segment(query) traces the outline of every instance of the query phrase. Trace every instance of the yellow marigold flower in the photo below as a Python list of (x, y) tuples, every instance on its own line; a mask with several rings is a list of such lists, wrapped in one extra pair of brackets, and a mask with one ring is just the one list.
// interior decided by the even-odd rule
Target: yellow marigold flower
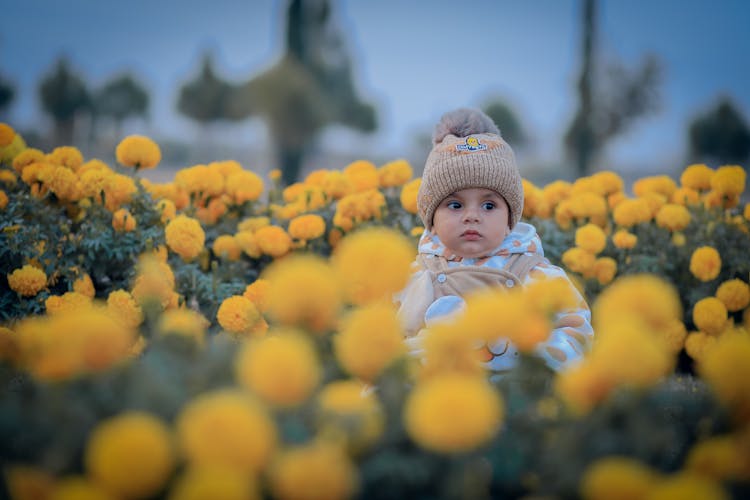
[(701, 362), (707, 352), (715, 346), (718, 337), (704, 333), (705, 332), (692, 332), (687, 335), (685, 339), (684, 346), (686, 352), (695, 361)]
[(606, 236), (603, 230), (597, 225), (589, 223), (577, 229), (575, 235), (575, 244), (579, 247), (592, 253), (595, 255), (601, 252), (606, 246)]
[(657, 332), (669, 328), (674, 320), (682, 320), (682, 308), (679, 295), (673, 285), (663, 279), (653, 275), (640, 274), (642, 275), (630, 275), (619, 278), (599, 294), (592, 308), (592, 317), (595, 332), (606, 323), (618, 323), (623, 317), (636, 318), (643, 320), (650, 329)]
[(670, 202), (676, 204), (685, 206), (690, 205), (696, 204), (700, 202), (700, 196), (699, 192), (693, 189), (685, 187), (681, 187), (674, 192), (670, 198)]
[(307, 444), (286, 449), (275, 460), (269, 472), (270, 488), (274, 498), (281, 500), (343, 500), (353, 497), (356, 492), (358, 484), (357, 469), (339, 446), (323, 441), (314, 441)]
[(67, 292), (62, 295), (50, 295), (45, 301), (45, 309), (48, 315), (53, 315), (68, 312), (78, 311), (90, 306), (92, 302), (91, 297), (85, 295), (74, 291), (70, 292)]
[(139, 135), (130, 135), (122, 140), (117, 146), (115, 152), (117, 161), (122, 165), (128, 167), (133, 167), (137, 169), (150, 169), (156, 167), (161, 160), (161, 152), (159, 147), (154, 141), (147, 137)]
[(168, 500), (203, 500), (210, 499), (233, 500), (261, 500), (259, 488), (253, 479), (235, 469), (218, 465), (192, 466), (178, 478), (170, 488)]
[(111, 500), (112, 494), (101, 485), (89, 479), (79, 476), (69, 476), (61, 479), (56, 482), (53, 490), (47, 498), (51, 500)]
[(226, 191), (233, 199), (234, 203), (240, 205), (250, 201), (255, 201), (259, 199), (265, 187), (262, 178), (252, 171), (242, 170), (231, 174), (227, 177), (226, 184)]
[(402, 188), (400, 195), (400, 202), (402, 207), (408, 212), (412, 214), (417, 214), (417, 195), (422, 178), (417, 178), (405, 184)]
[(73, 291), (74, 291), (93, 299), (95, 295), (95, 289), (91, 278), (88, 273), (81, 273), (77, 279), (73, 283)]
[(372, 189), (378, 188), (379, 184), (379, 177), (377, 168), (372, 162), (365, 160), (358, 160), (351, 163), (343, 169), (343, 173), (352, 181), (355, 193), (363, 192)]
[(292, 244), (292, 240), (289, 234), (282, 228), (278, 226), (266, 226), (257, 230), (254, 234), (258, 245), (262, 253), (277, 258), (287, 254), (291, 250)]
[(326, 261), (316, 255), (294, 255), (272, 264), (265, 269), (261, 277), (269, 281), (268, 296), (268, 315), (281, 324), (306, 328), (318, 333), (323, 332), (333, 327), (337, 319), (342, 303), (340, 287), (330, 266)]
[(9, 201), (7, 194), (2, 190), (0, 190), (0, 210), (4, 210), (7, 206)]
[(392, 229), (377, 227), (364, 229), (344, 237), (338, 244), (332, 256), (332, 263), (342, 285), (346, 297), (351, 304), (360, 305), (386, 298), (404, 288), (410, 274), (410, 269), (415, 253), (414, 247), (404, 235)]
[(333, 439), (340, 438), (344, 439), (349, 449), (354, 453), (370, 447), (383, 433), (385, 422), (384, 413), (377, 399), (372, 391), (365, 391), (366, 387), (361, 382), (349, 379), (333, 381), (323, 387), (317, 397), (316, 412), (316, 423), (319, 430), (319, 434)]
[(125, 290), (114, 290), (108, 295), (107, 302), (107, 312), (114, 318), (121, 323), (130, 328), (134, 328), (140, 325), (143, 321), (143, 314), (140, 306), (129, 292)]
[(22, 296), (33, 296), (46, 287), (47, 279), (45, 272), (38, 268), (27, 264), (7, 275), (8, 284), (11, 289)]
[(204, 248), (205, 238), (205, 233), (198, 220), (189, 217), (185, 215), (179, 215), (172, 220), (166, 225), (165, 230), (166, 243), (171, 250), (179, 255), (186, 261), (190, 261), (197, 257)]
[(253, 232), (248, 230), (243, 230), (236, 233), (234, 236), (235, 241), (242, 251), (251, 258), (259, 258), (262, 254), (256, 238)]
[(50, 172), (49, 177), (44, 181), (47, 186), (57, 197), (60, 201), (69, 201), (74, 200), (81, 191), (80, 187), (77, 185), (78, 181), (78, 176), (71, 170), (64, 166), (55, 166)]
[(241, 335), (248, 335), (256, 333), (263, 329), (263, 323), (261, 315), (255, 306), (250, 300), (243, 296), (229, 296), (224, 300), (217, 311), (217, 319), (221, 327), (225, 330), (231, 333)]
[(741, 195), (745, 190), (746, 175), (745, 171), (740, 165), (726, 165), (718, 168), (711, 178), (710, 182), (712, 190), (717, 192), (724, 196), (732, 197)]
[(682, 320), (674, 319), (661, 331), (662, 335), (661, 336), (666, 342), (671, 352), (677, 354), (684, 346), (687, 335), (687, 330)]
[(682, 173), (680, 179), (681, 186), (697, 191), (704, 191), (709, 189), (711, 185), (711, 179), (715, 171), (704, 164), (693, 164), (686, 167)]
[(749, 462), (743, 452), (741, 443), (732, 436), (725, 435), (713, 437), (695, 444), (689, 452), (683, 468), (689, 472), (719, 481), (747, 479), (748, 475), (746, 467)]
[(190, 465), (202, 466), (213, 465), (229, 467), (244, 473), (257, 473), (263, 469), (276, 449), (278, 438), (278, 432), (273, 420), (265, 408), (246, 393), (231, 388), (202, 394), (189, 401), (177, 417), (176, 430), (181, 449)]
[(603, 194), (607, 195), (622, 191), (624, 187), (624, 182), (621, 176), (614, 172), (605, 170), (605, 171), (596, 172), (591, 177), (599, 183), (603, 188)]
[(161, 314), (158, 321), (157, 328), (158, 332), (163, 335), (168, 334), (174, 334), (192, 339), (197, 345), (203, 346), (206, 334), (206, 330), (210, 323), (203, 315), (196, 311), (186, 308), (177, 308), (168, 310)]
[(0, 170), (0, 183), (5, 184), (11, 187), (16, 185), (18, 179), (15, 173), (9, 170)]
[(616, 206), (613, 211), (613, 219), (617, 225), (628, 228), (638, 224), (650, 221), (652, 217), (652, 212), (647, 200), (643, 198), (637, 198), (633, 199), (625, 199)]
[(161, 215), (160, 219), (162, 223), (166, 224), (170, 221), (175, 218), (176, 214), (176, 207), (173, 201), (169, 199), (162, 199), (157, 202), (155, 207), (157, 211), (159, 211)]
[(268, 309), (269, 305), (269, 300), (270, 282), (266, 279), (259, 278), (245, 288), (243, 295), (247, 298), (252, 301), (261, 313), (265, 313)]
[(213, 253), (220, 258), (232, 261), (236, 261), (240, 259), (242, 252), (242, 248), (232, 235), (220, 235), (215, 240), (212, 246)]
[(718, 288), (716, 292), (716, 297), (723, 302), (729, 312), (735, 312), (746, 308), (750, 303), (750, 285), (739, 279), (733, 279), (723, 282)]
[(133, 195), (138, 191), (133, 179), (125, 175), (114, 173), (106, 177), (106, 182), (104, 187), (105, 201), (105, 205), (109, 210), (113, 211), (117, 210), (120, 206), (131, 201)]
[(325, 221), (320, 215), (314, 214), (306, 214), (294, 218), (290, 221), (288, 231), (290, 236), (295, 239), (306, 241), (321, 237), (325, 233), (326, 225)]
[(87, 472), (100, 484), (116, 495), (126, 498), (134, 498), (150, 497), (160, 491), (170, 477), (176, 463), (176, 459), (170, 431), (164, 423), (154, 416), (143, 412), (132, 411), (115, 416), (100, 423), (93, 431), (85, 450), (85, 463)]
[(0, 121), (0, 147), (4, 147), (11, 144), (16, 134), (15, 130), (9, 125)]
[(41, 150), (34, 148), (27, 148), (18, 154), (13, 160), (12, 164), (14, 169), (17, 173), (21, 174), (25, 167), (34, 163), (44, 162), (46, 155)]
[(721, 401), (731, 409), (740, 422), (747, 422), (750, 417), (750, 338), (747, 334), (728, 333), (719, 337), (715, 345), (707, 351), (701, 361), (697, 366), (699, 374), (712, 386)]
[(691, 216), (689, 211), (684, 206), (675, 204), (665, 204), (658, 210), (656, 217), (656, 222), (659, 227), (665, 228), (671, 231), (681, 231), (687, 227), (691, 220)]
[(600, 257), (594, 262), (593, 271), (594, 277), (598, 280), (601, 285), (609, 284), (614, 278), (617, 272), (617, 261), (609, 257)]
[(665, 478), (655, 484), (644, 498), (644, 500), (658, 500), (669, 499), (692, 500), (730, 500), (730, 496), (723, 488), (720, 483), (707, 478), (689, 473), (681, 472)]
[(404, 334), (394, 308), (390, 302), (378, 302), (353, 310), (345, 320), (339, 334), (334, 337), (334, 351), (337, 359), (344, 370), (349, 373), (368, 382), (372, 382), (395, 360), (405, 352), (405, 346), (403, 342)]
[(102, 193), (106, 191), (111, 182), (110, 177), (114, 175), (112, 171), (101, 169), (87, 171), (80, 175), (80, 194), (81, 198), (91, 198), (96, 202), (102, 204)]
[(712, 208), (729, 209), (738, 206), (740, 199), (740, 194), (729, 194), (716, 190), (709, 190), (703, 197), (703, 203), (706, 208)]
[(325, 180), (329, 173), (328, 169), (317, 169), (308, 174), (304, 179), (303, 184), (312, 185), (320, 187), (324, 185)]
[(609, 377), (603, 376), (600, 372), (600, 365), (588, 362), (583, 362), (571, 367), (558, 375), (555, 380), (555, 391), (565, 402), (568, 408), (578, 414), (585, 414), (606, 397), (614, 387), (614, 383)]
[(493, 438), (498, 431), (502, 422), (504, 413), (504, 405), (499, 393), (483, 377), (454, 373), (447, 373), (419, 382), (411, 392), (405, 404), (404, 415), (404, 422), (408, 435), (423, 448), (440, 453), (460, 453), (473, 450)]
[(79, 150), (72, 146), (62, 146), (56, 148), (46, 156), (47, 161), (53, 164), (65, 166), (73, 171), (77, 171), (83, 164), (83, 156)]
[(81, 166), (77, 171), (78, 175), (82, 176), (85, 172), (93, 170), (100, 170), (111, 171), (110, 167), (103, 161), (97, 158), (93, 158), (85, 162)]
[(338, 200), (352, 193), (354, 188), (353, 181), (342, 172), (338, 171), (330, 171), (327, 174), (323, 182), (322, 187), (323, 191), (331, 200)]
[(572, 188), (572, 184), (566, 181), (558, 180), (545, 185), (542, 189), (542, 193), (549, 205), (553, 207), (560, 203), (563, 199), (567, 199)]
[(593, 271), (596, 258), (592, 252), (579, 247), (574, 247), (565, 251), (562, 256), (562, 262), (571, 271), (587, 276)]
[(703, 246), (696, 249), (691, 256), (689, 267), (691, 273), (700, 280), (706, 282), (714, 279), (720, 274), (722, 262), (721, 258), (717, 250), (709, 246)]
[(580, 484), (580, 493), (582, 498), (586, 500), (631, 500), (644, 498), (661, 478), (659, 473), (638, 461), (628, 457), (610, 456), (595, 461), (587, 467)]
[(117, 231), (129, 232), (135, 230), (136, 226), (136, 221), (132, 214), (126, 209), (122, 208), (114, 212), (112, 218), (112, 227)]
[(399, 159), (387, 163), (378, 168), (379, 182), (380, 187), (388, 187), (401, 186), (411, 180), (413, 175), (413, 169), (406, 159)]
[(694, 307), (692, 316), (694, 324), (702, 331), (709, 334), (717, 335), (723, 332), (727, 325), (728, 314), (726, 307), (722, 301), (715, 297), (705, 297), (697, 302)]
[(16, 156), (27, 148), (26, 142), (20, 134), (15, 134), (10, 144), (0, 148), (0, 164), (11, 164)]
[(666, 175), (654, 176), (646, 177), (636, 180), (633, 185), (633, 193), (638, 197), (642, 197), (648, 193), (657, 193), (667, 198), (669, 198), (677, 188), (675, 181)]
[(235, 374), (240, 384), (250, 389), (270, 404), (281, 407), (295, 407), (305, 402), (317, 386), (321, 377), (321, 369), (313, 343), (304, 334), (292, 331), (278, 331), (261, 339), (246, 342), (238, 354), (235, 363)]

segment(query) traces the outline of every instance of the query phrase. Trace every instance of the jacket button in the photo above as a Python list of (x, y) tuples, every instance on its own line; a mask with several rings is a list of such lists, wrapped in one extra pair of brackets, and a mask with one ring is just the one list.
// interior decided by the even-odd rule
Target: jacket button
[(437, 278), (438, 282), (443, 283), (445, 282), (447, 278), (445, 274), (442, 273), (437, 276)]
[(508, 288), (512, 288), (514, 285), (514, 281), (510, 279), (507, 279), (505, 283)]

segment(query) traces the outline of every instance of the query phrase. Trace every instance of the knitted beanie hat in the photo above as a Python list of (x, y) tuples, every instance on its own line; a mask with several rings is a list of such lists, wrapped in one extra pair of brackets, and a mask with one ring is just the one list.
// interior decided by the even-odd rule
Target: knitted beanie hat
[(491, 189), (500, 194), (507, 202), (510, 212), (510, 230), (514, 227), (520, 219), (523, 211), (524, 196), (521, 176), (516, 164), (514, 154), (510, 146), (501, 138), (499, 129), (487, 115), (478, 110), (462, 108), (445, 114), (436, 126), (433, 136), (433, 147), (426, 161), (417, 198), (418, 213), (428, 231), (432, 229), (434, 213), (441, 201), (450, 194), (462, 189), (480, 187)]

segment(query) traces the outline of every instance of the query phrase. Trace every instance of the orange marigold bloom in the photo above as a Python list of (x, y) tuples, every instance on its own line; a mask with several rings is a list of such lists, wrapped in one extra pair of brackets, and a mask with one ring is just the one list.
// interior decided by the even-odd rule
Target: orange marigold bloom
[(321, 237), (325, 233), (326, 225), (325, 221), (320, 215), (314, 214), (307, 214), (293, 218), (289, 224), (289, 234), (292, 238), (306, 241)]
[(234, 239), (244, 253), (252, 258), (259, 258), (262, 254), (261, 250), (257, 242), (257, 240), (253, 232), (248, 230), (241, 230), (234, 235)]
[(205, 238), (205, 233), (198, 220), (189, 217), (185, 215), (179, 215), (169, 222), (165, 229), (166, 242), (170, 249), (182, 257), (184, 261), (189, 261), (197, 257), (204, 248)]
[(112, 221), (112, 225), (115, 230), (118, 231), (128, 232), (133, 231), (136, 227), (136, 221), (132, 214), (126, 209), (122, 208), (113, 213)]
[(352, 181), (342, 172), (338, 171), (329, 171), (323, 183), (322, 187), (325, 194), (333, 200), (337, 200), (352, 193), (354, 188)]
[(400, 198), (400, 202), (403, 208), (408, 212), (412, 214), (417, 214), (417, 196), (419, 188), (421, 184), (421, 178), (417, 178), (405, 184), (401, 191)]
[(593, 271), (596, 258), (592, 252), (579, 247), (573, 247), (564, 252), (562, 256), (562, 261), (567, 268), (574, 272), (587, 276)]
[(390, 187), (403, 185), (411, 179), (413, 175), (413, 170), (410, 164), (405, 159), (399, 159), (385, 164), (378, 169), (379, 181), (381, 187)]
[(12, 290), (23, 296), (34, 296), (46, 286), (47, 278), (45, 272), (38, 268), (27, 264), (7, 275), (8, 283)]
[(734, 279), (723, 282), (716, 291), (716, 297), (723, 302), (729, 312), (735, 312), (745, 309), (750, 303), (750, 285), (739, 279)]
[(173, 201), (169, 199), (162, 199), (157, 202), (156, 206), (156, 210), (160, 212), (161, 216), (160, 218), (161, 222), (165, 224), (172, 220), (176, 215), (176, 207)]
[(16, 156), (13, 160), (12, 164), (15, 171), (20, 174), (26, 166), (36, 163), (43, 162), (47, 156), (41, 150), (33, 148), (27, 148)]
[(721, 334), (727, 326), (728, 313), (725, 304), (715, 297), (705, 297), (697, 302), (694, 307), (692, 317), (695, 324), (700, 330), (708, 334), (715, 335)]
[(224, 330), (234, 334), (245, 335), (256, 333), (262, 333), (264, 330), (264, 322), (258, 310), (250, 300), (243, 296), (231, 296), (224, 300), (217, 311), (217, 320)]
[(0, 210), (4, 210), (7, 206), (9, 201), (9, 199), (5, 191), (1, 190), (0, 191)]
[(107, 313), (119, 322), (129, 328), (134, 328), (141, 324), (143, 320), (142, 309), (135, 299), (128, 291), (120, 289), (110, 292), (106, 301), (107, 307)]
[(372, 162), (365, 160), (358, 160), (351, 163), (343, 169), (343, 173), (351, 180), (354, 186), (354, 192), (357, 193), (378, 188), (379, 184), (379, 177), (377, 168)]
[(659, 210), (656, 215), (656, 222), (658, 226), (665, 228), (671, 231), (680, 231), (686, 228), (692, 219), (689, 211), (684, 206), (675, 204), (664, 204)]
[(636, 180), (633, 186), (633, 191), (636, 196), (641, 197), (645, 196), (648, 193), (657, 193), (667, 198), (669, 198), (677, 188), (676, 181), (665, 175), (646, 177)]
[(81, 293), (74, 291), (70, 292), (67, 292), (61, 295), (50, 295), (45, 301), (45, 309), (48, 315), (50, 316), (59, 314), (79, 311), (83, 310), (91, 306), (92, 302), (91, 298)]
[(242, 251), (242, 249), (238, 243), (232, 235), (219, 235), (213, 243), (212, 249), (215, 255), (231, 261), (236, 261), (240, 259)]
[(614, 233), (612, 237), (612, 241), (617, 248), (624, 249), (630, 249), (634, 247), (637, 243), (637, 236), (627, 231), (628, 230), (621, 229)]
[(704, 164), (692, 164), (685, 168), (680, 177), (680, 182), (683, 187), (698, 191), (708, 190), (711, 185), (711, 179), (715, 171)]
[(605, 285), (611, 282), (614, 278), (617, 272), (617, 261), (609, 257), (600, 257), (594, 262), (593, 273), (600, 284)]
[(616, 206), (613, 211), (613, 217), (615, 222), (619, 225), (625, 227), (631, 227), (637, 224), (650, 221), (652, 217), (652, 212), (650, 207), (648, 201), (643, 198), (637, 198), (633, 199), (625, 199)]
[(290, 251), (292, 244), (292, 240), (289, 234), (282, 228), (278, 226), (267, 226), (257, 230), (255, 233), (257, 243), (262, 253), (275, 257), (280, 257), (286, 254)]
[(691, 205), (696, 204), (700, 202), (700, 194), (696, 190), (689, 188), (685, 187), (681, 187), (674, 192), (670, 198), (671, 203), (682, 205)]
[(689, 268), (691, 273), (697, 278), (702, 281), (710, 281), (716, 278), (720, 274), (722, 261), (718, 251), (712, 247), (708, 246), (703, 246), (696, 249), (691, 256)]
[(159, 147), (154, 141), (147, 137), (139, 135), (132, 135), (123, 139), (117, 146), (115, 151), (117, 160), (121, 165), (138, 169), (150, 169), (156, 167), (161, 160), (161, 152)]
[(83, 272), (74, 282), (73, 285), (73, 290), (86, 296), (93, 299), (95, 295), (95, 289), (91, 278), (88, 273)]
[(240, 205), (248, 201), (257, 201), (264, 189), (263, 179), (252, 171), (241, 170), (228, 175), (226, 182), (226, 192), (232, 197), (234, 202)]
[(745, 189), (746, 175), (745, 171), (740, 165), (726, 165), (718, 168), (711, 178), (710, 182), (712, 190), (722, 194), (723, 196), (732, 197), (741, 195)]
[(244, 296), (252, 301), (261, 313), (263, 313), (267, 311), (269, 304), (269, 294), (270, 282), (266, 279), (259, 278), (245, 288), (243, 295)]
[(594, 254), (595, 255), (603, 251), (606, 246), (607, 239), (603, 230), (597, 225), (589, 223), (577, 229), (575, 235), (575, 244), (579, 247), (584, 249)]
[(64, 166), (76, 172), (83, 164), (83, 156), (79, 150), (72, 146), (62, 146), (56, 148), (46, 156), (47, 161), (52, 164)]
[(16, 134), (14, 129), (9, 125), (5, 123), (0, 122), (0, 147), (5, 147), (12, 143), (13, 139), (14, 139)]

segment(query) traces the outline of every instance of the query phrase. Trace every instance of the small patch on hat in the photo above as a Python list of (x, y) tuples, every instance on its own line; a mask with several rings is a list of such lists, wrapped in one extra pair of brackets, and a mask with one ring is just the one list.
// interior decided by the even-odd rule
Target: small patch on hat
[(471, 136), (467, 136), (464, 144), (457, 144), (455, 147), (457, 151), (481, 151), (487, 149), (487, 145), (481, 143), (477, 137)]

